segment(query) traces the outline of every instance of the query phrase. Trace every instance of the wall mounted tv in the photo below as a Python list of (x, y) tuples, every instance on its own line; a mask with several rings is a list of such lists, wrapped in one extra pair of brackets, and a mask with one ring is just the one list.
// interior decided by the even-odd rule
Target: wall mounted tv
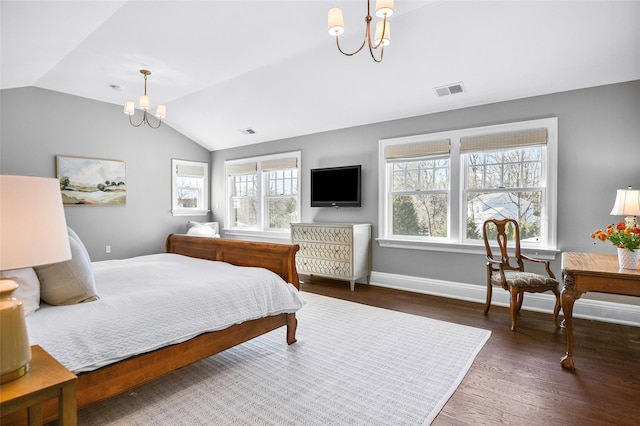
[(312, 169), (310, 173), (311, 191), (311, 207), (361, 207), (361, 165)]

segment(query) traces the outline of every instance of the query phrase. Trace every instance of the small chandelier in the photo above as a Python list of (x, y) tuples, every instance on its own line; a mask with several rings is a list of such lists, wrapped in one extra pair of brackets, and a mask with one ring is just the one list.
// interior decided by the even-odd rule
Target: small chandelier
[(147, 95), (147, 78), (151, 73), (149, 70), (141, 69), (140, 73), (144, 75), (144, 95), (139, 97), (139, 106), (143, 111), (143, 115), (142, 119), (138, 124), (134, 123), (131, 117), (134, 115), (135, 109), (134, 101), (126, 101), (124, 108), (124, 113), (128, 115), (130, 124), (135, 127), (138, 127), (145, 123), (150, 127), (155, 129), (161, 126), (162, 120), (166, 115), (166, 105), (158, 105), (155, 114), (159, 120), (157, 125), (153, 126), (149, 120), (147, 111), (150, 107), (149, 97)]
[[(328, 33), (335, 36), (338, 49), (341, 53), (347, 56), (351, 56), (361, 51), (367, 43), (372, 58), (376, 62), (382, 62), (384, 51), (384, 47), (390, 43), (390, 26), (386, 19), (393, 14), (393, 0), (376, 0), (376, 16), (383, 19), (383, 20), (376, 23), (375, 31), (373, 41), (371, 37), (371, 25), (372, 17), (370, 13), (370, 0), (367, 0), (367, 15), (365, 19), (366, 26), (364, 39), (361, 46), (355, 51), (351, 53), (347, 53), (342, 50), (339, 43), (339, 37), (344, 31), (344, 25), (342, 11), (340, 8), (333, 8), (328, 11)], [(379, 60), (374, 54), (374, 50), (380, 48), (380, 55)]]

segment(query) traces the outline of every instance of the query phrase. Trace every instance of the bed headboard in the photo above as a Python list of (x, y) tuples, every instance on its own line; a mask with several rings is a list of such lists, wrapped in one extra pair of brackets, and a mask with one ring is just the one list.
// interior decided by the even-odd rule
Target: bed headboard
[(274, 272), (299, 289), (299, 279), (295, 263), (296, 252), (300, 249), (298, 245), (246, 241), (217, 238), (210, 238), (171, 234), (166, 240), (166, 252), (180, 254), (203, 259), (223, 261), (240, 266), (249, 266), (266, 268)]

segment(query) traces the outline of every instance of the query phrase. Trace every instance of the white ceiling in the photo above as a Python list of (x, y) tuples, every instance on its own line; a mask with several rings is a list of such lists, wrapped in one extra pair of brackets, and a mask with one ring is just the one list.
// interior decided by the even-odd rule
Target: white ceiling
[[(1, 1), (1, 89), (34, 86), (121, 105), (127, 100), (136, 100), (143, 90), (142, 67), (152, 71), (147, 84), (152, 107), (162, 102), (168, 106), (165, 123), (210, 150), (214, 150), (518, 98), (640, 79), (640, 1), (451, 1), (395, 1), (395, 13), (390, 19), (392, 41), (381, 64), (374, 63), (366, 50), (350, 58), (340, 54), (326, 30), (327, 10), (336, 6), (343, 8), (346, 31), (341, 44), (346, 50), (356, 49), (364, 35), (365, 0), (296, 1), (117, 1)], [(462, 81), (467, 92), (439, 98), (432, 88)], [(247, 137), (238, 131), (250, 126), (257, 134)]]

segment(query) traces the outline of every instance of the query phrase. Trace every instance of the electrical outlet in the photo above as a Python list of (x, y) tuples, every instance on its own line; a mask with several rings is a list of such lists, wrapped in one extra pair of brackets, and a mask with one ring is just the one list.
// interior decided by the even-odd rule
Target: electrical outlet
[(105, 252), (107, 253), (111, 253), (111, 247), (112, 246), (108, 245), (106, 246), (105, 247)]

